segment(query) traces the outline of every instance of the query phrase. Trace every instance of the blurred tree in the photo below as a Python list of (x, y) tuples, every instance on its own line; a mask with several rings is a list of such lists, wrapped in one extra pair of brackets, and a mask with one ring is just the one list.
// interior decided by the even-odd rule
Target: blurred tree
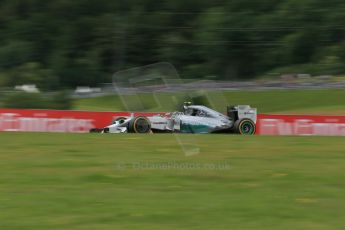
[(35, 84), (39, 89), (44, 90), (48, 90), (57, 89), (59, 86), (59, 80), (57, 76), (50, 70), (48, 69), (44, 69), (40, 63), (32, 62), (30, 63), (26, 63), (10, 70), (6, 73), (8, 80), (9, 85), (12, 86), (24, 84)]
[(26, 41), (12, 40), (8, 40), (10, 41), (5, 41), (5, 43), (1, 43), (0, 46), (0, 68), (3, 69), (13, 68), (13, 67), (22, 65), (22, 64), (31, 60), (33, 51), (31, 43)]
[(344, 74), (345, 4), (342, 0), (284, 0), (280, 1), (270, 0), (255, 1), (249, 0), (216, 1), (196, 0), (185, 1), (179, 0), (172, 1), (134, 0), (127, 1), (91, 0), (86, 1), (78, 0), (73, 1), (65, 0), (47, 1), (33, 0), (19, 0), (15, 1), (0, 1), (0, 81), (2, 85), (11, 85), (23, 82), (33, 82), (45, 89), (72, 87), (79, 85), (95, 85), (99, 83), (111, 81), (111, 74), (120, 69), (143, 65), (161, 61), (168, 61), (177, 67), (182, 78), (201, 78), (213, 76), (217, 79), (240, 79), (256, 77), (272, 70), (289, 66), (317, 66), (312, 73), (321, 74), (328, 72)]

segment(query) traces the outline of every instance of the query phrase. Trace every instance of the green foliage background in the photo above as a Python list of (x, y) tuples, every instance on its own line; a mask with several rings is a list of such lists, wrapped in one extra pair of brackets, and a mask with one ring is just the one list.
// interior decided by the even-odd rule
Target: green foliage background
[(53, 1), (31, 0), (1, 0), (0, 5), (0, 86), (10, 86), (21, 83), (36, 83), (40, 88), (49, 89), (72, 87), (79, 85), (95, 85), (101, 82), (110, 82), (113, 71), (163, 61), (170, 62), (175, 65), (183, 78), (206, 78), (211, 76), (216, 79), (247, 79), (274, 72), (294, 73), (303, 72), (314, 74), (343, 74), (345, 70), (345, 2), (341, 0), (284, 0), (280, 1), (268, 0), (255, 1), (249, 0), (216, 1), (194, 0), (184, 1), (180, 0), (170, 1), (138, 0), (123, 1), (97, 0), (57, 0)]

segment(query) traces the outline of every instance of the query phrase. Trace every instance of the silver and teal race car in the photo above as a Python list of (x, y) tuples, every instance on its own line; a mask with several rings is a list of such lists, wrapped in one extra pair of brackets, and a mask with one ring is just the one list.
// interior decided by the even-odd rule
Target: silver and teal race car
[(146, 116), (117, 117), (109, 126), (99, 129), (91, 129), (90, 132), (109, 133), (172, 133), (236, 133), (246, 135), (254, 135), (256, 130), (257, 110), (256, 108), (252, 108), (248, 105), (244, 105), (232, 106), (227, 108), (227, 115), (220, 113), (205, 106), (199, 105), (184, 104), (182, 112), (178, 112), (168, 113), (164, 115)]

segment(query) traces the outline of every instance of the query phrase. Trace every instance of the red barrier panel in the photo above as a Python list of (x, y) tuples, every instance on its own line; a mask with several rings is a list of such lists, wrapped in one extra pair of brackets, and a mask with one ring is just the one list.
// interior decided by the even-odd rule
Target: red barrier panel
[(258, 115), (257, 130), (257, 135), (308, 135), (331, 136), (345, 136), (345, 116), (326, 116), (304, 115), (277, 115), (262, 114)]
[[(1, 109), (0, 110), (0, 131), (42, 132), (69, 132), (82, 133), (87, 132), (92, 128), (99, 128), (108, 125), (115, 117), (124, 116), (130, 116), (129, 112), (98, 112), (76, 111), (42, 110)], [(295, 115), (279, 115), (259, 114), (257, 124), (257, 135), (311, 135), (334, 136), (345, 136), (345, 116), (317, 116)], [(137, 115), (151, 116), (159, 113), (134, 113)]]
[[(43, 110), (33, 110), (11, 109), (0, 109), (0, 131), (9, 131), (32, 132), (70, 132), (81, 133), (88, 132), (92, 128), (100, 128), (110, 124), (115, 117), (124, 116), (130, 116), (130, 113), (126, 112), (98, 112), (76, 111)], [(141, 115), (151, 116), (158, 113), (135, 113), (136, 116)]]

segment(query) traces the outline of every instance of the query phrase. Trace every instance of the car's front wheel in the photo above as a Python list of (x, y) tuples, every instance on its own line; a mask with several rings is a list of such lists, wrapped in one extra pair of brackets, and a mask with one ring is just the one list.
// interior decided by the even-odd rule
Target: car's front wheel
[(89, 133), (102, 133), (104, 129), (103, 128), (101, 129), (97, 128), (93, 128), (89, 130)]
[(129, 132), (134, 133), (150, 133), (151, 131), (151, 123), (148, 118), (144, 117), (135, 117), (129, 124), (128, 128)]

